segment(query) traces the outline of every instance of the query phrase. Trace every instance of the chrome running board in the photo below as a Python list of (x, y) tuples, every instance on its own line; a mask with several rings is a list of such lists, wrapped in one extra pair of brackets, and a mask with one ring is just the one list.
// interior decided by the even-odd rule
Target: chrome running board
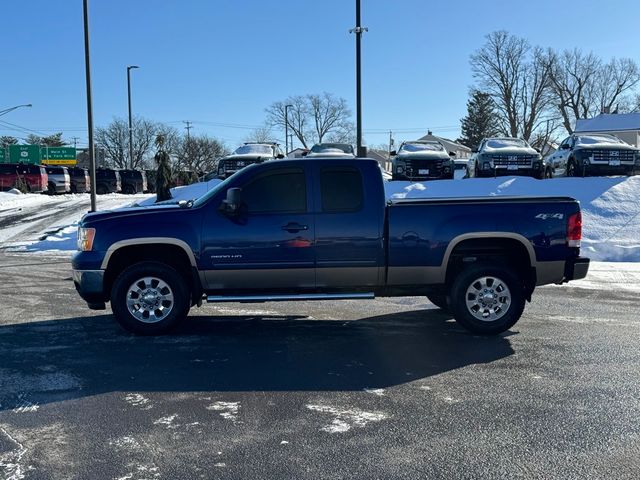
[(322, 300), (341, 300), (364, 299), (375, 299), (374, 292), (368, 292), (366, 293), (346, 293), (324, 294), (320, 293), (302, 294), (284, 294), (262, 295), (250, 295), (244, 296), (240, 295), (226, 296), (207, 296), (207, 303), (231, 302), (252, 303), (266, 302), (285, 301), (299, 301)]

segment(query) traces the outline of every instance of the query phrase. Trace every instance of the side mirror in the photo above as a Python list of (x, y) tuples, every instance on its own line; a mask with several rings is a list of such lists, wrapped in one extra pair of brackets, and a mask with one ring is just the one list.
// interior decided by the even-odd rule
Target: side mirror
[(285, 158), (284, 154), (280, 153), (281, 154), (277, 154), (276, 157), (278, 159), (283, 159)]
[(563, 144), (559, 147), (561, 148), (559, 149), (566, 150), (570, 149), (570, 145), (568, 144)]
[(450, 151), (449, 154), (450, 157), (455, 157), (456, 155), (456, 153), (452, 151)]
[(540, 149), (538, 148), (533, 149), (538, 153), (540, 153), (538, 154), (542, 153)]
[(472, 153), (474, 153), (474, 154), (479, 152), (479, 150), (475, 149), (474, 150), (473, 148)]
[(393, 150), (389, 152), (390, 156), (396, 156), (397, 154), (396, 150)]
[(304, 151), (301, 153), (302, 157), (306, 157), (308, 155), (309, 151), (307, 150), (308, 151)]
[(221, 210), (226, 214), (231, 216), (235, 215), (239, 212), (242, 202), (242, 188), (229, 188), (226, 193), (226, 199), (222, 202), (221, 206)]

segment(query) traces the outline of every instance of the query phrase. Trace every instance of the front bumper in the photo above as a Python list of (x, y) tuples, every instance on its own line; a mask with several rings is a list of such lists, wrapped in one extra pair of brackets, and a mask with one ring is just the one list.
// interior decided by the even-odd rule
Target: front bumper
[(528, 168), (520, 168), (516, 170), (510, 170), (506, 168), (491, 168), (493, 169), (485, 170), (479, 169), (476, 173), (476, 177), (488, 178), (492, 177), (505, 176), (525, 176), (537, 178), (540, 178), (542, 174), (542, 170), (538, 169)]
[(73, 279), (75, 288), (81, 297), (86, 301), (90, 308), (104, 308), (104, 303), (106, 300), (104, 290), (104, 270), (77, 270), (73, 269)]
[(586, 176), (593, 175), (597, 176), (620, 175), (632, 175), (636, 174), (640, 171), (640, 167), (632, 163), (622, 163), (619, 165), (599, 164), (595, 163), (591, 163), (587, 165), (583, 164), (584, 174)]
[(577, 257), (566, 261), (565, 266), (565, 281), (569, 281), (581, 279), (586, 277), (587, 275), (590, 263), (590, 259), (583, 257)]

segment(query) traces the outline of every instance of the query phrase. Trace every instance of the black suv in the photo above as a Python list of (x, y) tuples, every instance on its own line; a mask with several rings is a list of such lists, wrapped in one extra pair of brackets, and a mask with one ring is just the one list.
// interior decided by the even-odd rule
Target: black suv
[(579, 177), (591, 175), (619, 175), (623, 174), (632, 175), (640, 172), (640, 150), (624, 142), (615, 136), (607, 134), (586, 134), (576, 133), (563, 140), (559, 148), (547, 158), (555, 176), (565, 176)]
[(407, 180), (414, 181), (418, 180), (443, 179), (454, 179), (454, 163), (452, 157), (456, 155), (452, 152), (447, 152), (443, 145), (437, 141), (411, 141), (402, 143), (398, 152), (392, 151), (392, 180)]
[(122, 193), (127, 194), (143, 193), (148, 191), (147, 184), (147, 178), (144, 171), (132, 170), (126, 170), (124, 169), (119, 171), (122, 185)]
[(96, 194), (119, 193), (122, 191), (121, 177), (118, 171), (113, 169), (108, 169), (100, 168), (96, 170)]
[(88, 170), (84, 168), (78, 167), (69, 167), (68, 172), (70, 177), (71, 187), (71, 193), (85, 193), (90, 191), (90, 178)]

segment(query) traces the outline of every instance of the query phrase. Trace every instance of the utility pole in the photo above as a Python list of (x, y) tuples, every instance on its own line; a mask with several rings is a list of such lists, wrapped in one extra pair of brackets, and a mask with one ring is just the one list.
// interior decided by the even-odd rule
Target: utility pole
[(361, 26), (361, 0), (356, 0), (356, 24), (355, 28), (350, 30), (350, 33), (355, 33), (356, 37), (356, 120), (357, 152), (357, 157), (363, 157), (367, 155), (363, 148), (362, 143), (362, 116), (361, 93), (361, 39), (362, 33), (367, 32), (369, 28)]
[(128, 98), (128, 113), (129, 135), (129, 168), (133, 170), (133, 151), (132, 118), (131, 95), (130, 70), (133, 69), (137, 69), (140, 67), (136, 65), (127, 66), (127, 76)]
[(390, 158), (391, 154), (393, 143), (392, 132), (390, 129), (389, 134), (389, 156)]
[(83, 0), (84, 41), (85, 53), (86, 96), (87, 100), (87, 111), (89, 154), (89, 158), (91, 185), (91, 212), (96, 211), (96, 167), (94, 147), (93, 126), (92, 96), (91, 85), (90, 51), (89, 38), (88, 5), (88, 0)]
[(183, 124), (184, 122), (186, 126), (184, 128), (186, 129), (187, 133), (187, 144), (190, 140), (190, 129), (194, 127), (192, 127), (192, 122), (188, 121), (183, 121)]
[(291, 149), (292, 152), (293, 149), (293, 134), (289, 134), (289, 145)]
[(73, 137), (72, 138), (72, 139), (74, 147), (75, 149), (77, 146), (77, 142), (79, 139), (80, 138), (75, 136)]

